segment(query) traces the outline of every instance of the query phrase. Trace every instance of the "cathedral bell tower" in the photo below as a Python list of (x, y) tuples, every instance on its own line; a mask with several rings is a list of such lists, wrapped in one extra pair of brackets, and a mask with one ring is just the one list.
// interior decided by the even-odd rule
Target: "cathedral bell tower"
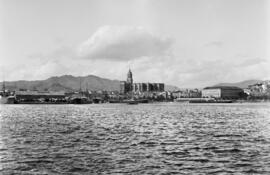
[(133, 79), (131, 70), (129, 69), (127, 76), (127, 83), (131, 84), (132, 86), (133, 83)]
[(133, 78), (131, 70), (129, 69), (127, 76), (127, 82), (126, 80), (127, 84), (127, 91), (130, 92), (131, 92), (133, 88), (132, 89), (133, 85)]

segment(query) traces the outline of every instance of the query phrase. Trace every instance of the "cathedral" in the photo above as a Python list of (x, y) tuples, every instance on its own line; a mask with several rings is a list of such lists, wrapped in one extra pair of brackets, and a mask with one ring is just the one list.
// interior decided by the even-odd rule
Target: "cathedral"
[(120, 92), (121, 94), (125, 94), (133, 92), (135, 93), (138, 92), (163, 92), (165, 88), (165, 87), (164, 83), (133, 83), (133, 76), (131, 71), (130, 68), (127, 74), (127, 80), (125, 81), (121, 81), (120, 84)]
[(125, 94), (129, 92), (132, 92), (133, 80), (132, 73), (130, 69), (129, 70), (127, 76), (127, 81), (121, 81), (120, 84), (120, 92), (121, 94)]

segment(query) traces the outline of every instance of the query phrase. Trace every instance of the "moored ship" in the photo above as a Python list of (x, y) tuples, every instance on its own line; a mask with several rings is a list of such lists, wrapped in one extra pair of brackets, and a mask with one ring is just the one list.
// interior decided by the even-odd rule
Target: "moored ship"
[(124, 100), (123, 103), (132, 104), (144, 103), (148, 103), (149, 101), (146, 99), (137, 99), (131, 98), (133, 99)]
[(190, 100), (189, 103), (231, 103), (234, 101), (230, 100), (218, 99), (205, 99), (201, 98), (203, 99), (198, 99)]
[(1, 90), (0, 97), (0, 104), (14, 104), (15, 102), (15, 98), (14, 96), (10, 96), (10, 95), (7, 91), (6, 93), (5, 85), (5, 81), (3, 81), (2, 92)]
[(130, 100), (125, 100), (122, 102), (133, 105), (138, 104), (138, 101), (137, 101), (133, 99), (128, 99)]
[(0, 104), (14, 104), (15, 102), (15, 97), (13, 96), (0, 96)]
[(1, 96), (0, 97), (0, 104), (6, 104), (8, 100), (7, 101), (7, 97)]

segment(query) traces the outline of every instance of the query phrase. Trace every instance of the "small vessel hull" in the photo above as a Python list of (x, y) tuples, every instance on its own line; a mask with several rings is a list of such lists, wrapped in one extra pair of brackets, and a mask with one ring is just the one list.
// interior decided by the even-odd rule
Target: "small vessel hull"
[(10, 96), (11, 97), (0, 96), (0, 104), (14, 104), (15, 102), (15, 98)]
[(130, 101), (128, 102), (126, 103), (130, 105), (135, 105), (139, 103), (135, 101)]
[(109, 103), (121, 103), (121, 101), (119, 100), (109, 100)]
[(146, 99), (133, 99), (129, 100), (124, 100), (123, 103), (133, 104), (144, 103), (148, 103), (150, 102)]
[(134, 100), (125, 100), (122, 102), (128, 104), (133, 105), (138, 104), (138, 101)]
[(234, 101), (230, 100), (190, 100), (189, 103), (231, 103)]
[(74, 98), (70, 100), (70, 103), (73, 104), (90, 104), (93, 102), (88, 100), (89, 99), (83, 98)]
[(7, 104), (7, 97), (0, 97), (0, 104)]

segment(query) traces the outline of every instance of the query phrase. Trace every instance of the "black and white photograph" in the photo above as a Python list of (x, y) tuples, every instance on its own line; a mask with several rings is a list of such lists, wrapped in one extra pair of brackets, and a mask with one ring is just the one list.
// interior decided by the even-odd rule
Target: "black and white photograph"
[(270, 175), (270, 0), (0, 0), (0, 175), (178, 175)]

